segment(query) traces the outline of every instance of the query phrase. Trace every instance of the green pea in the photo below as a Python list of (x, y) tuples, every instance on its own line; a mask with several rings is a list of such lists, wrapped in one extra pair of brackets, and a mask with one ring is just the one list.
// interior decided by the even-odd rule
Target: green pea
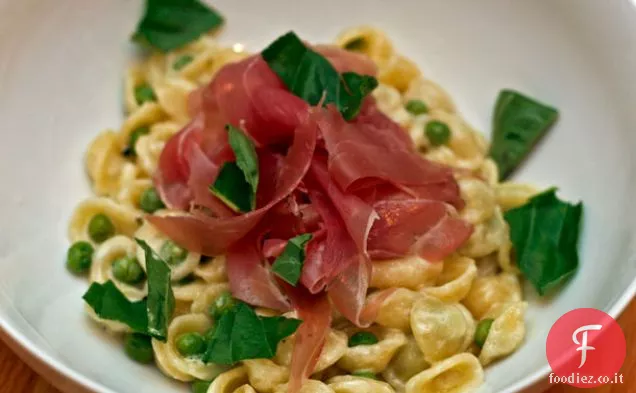
[(152, 363), (154, 356), (150, 337), (139, 333), (132, 333), (127, 335), (126, 336), (124, 342), (125, 351), (128, 357), (140, 363), (145, 364)]
[(141, 209), (148, 213), (152, 213), (165, 207), (165, 206), (160, 197), (158, 193), (154, 187), (146, 189), (141, 195), (140, 200), (140, 205)]
[(172, 66), (175, 71), (179, 71), (180, 70), (189, 64), (195, 59), (192, 55), (184, 55), (180, 57), (173, 63), (173, 66)]
[(344, 49), (351, 51), (361, 51), (365, 49), (367, 45), (366, 41), (364, 38), (360, 37), (352, 40), (348, 42), (344, 45)]
[(78, 241), (69, 247), (67, 254), (66, 265), (68, 270), (77, 275), (84, 274), (90, 269), (92, 262), (92, 257), (94, 250), (93, 246), (89, 242), (83, 241)]
[(97, 243), (101, 243), (111, 237), (115, 234), (115, 229), (114, 225), (107, 215), (101, 213), (92, 217), (88, 225), (88, 232), (90, 237), (93, 241)]
[(183, 262), (186, 258), (188, 254), (187, 250), (186, 250), (170, 240), (167, 240), (163, 245), (160, 250), (160, 255), (163, 259), (167, 263), (172, 266), (178, 265)]
[(140, 265), (136, 257), (132, 256), (125, 256), (114, 261), (112, 268), (112, 272), (114, 277), (118, 280), (125, 283), (130, 284), (136, 284), (143, 280), (145, 274)]
[(138, 128), (131, 132), (129, 139), (128, 144), (122, 153), (125, 157), (135, 157), (136, 155), (135, 144), (136, 146), (137, 141), (141, 136), (149, 134), (150, 130), (148, 126), (144, 126)]
[(351, 373), (352, 376), (354, 376), (372, 379), (377, 379), (377, 378), (376, 374), (370, 371), (363, 370), (359, 370)]
[(414, 100), (410, 100), (406, 103), (405, 108), (408, 112), (414, 115), (419, 115), (424, 114), (428, 112), (428, 108), (425, 102), (421, 100), (417, 99), (412, 99)]
[(447, 124), (436, 120), (433, 120), (428, 122), (425, 129), (425, 133), (430, 143), (434, 146), (438, 146), (446, 144), (450, 138), (450, 130)]
[(145, 83), (136, 87), (134, 92), (135, 98), (138, 104), (141, 105), (147, 102), (151, 102), (156, 101), (156, 96), (151, 86)]
[(206, 393), (209, 388), (210, 384), (211, 386), (212, 381), (208, 381), (199, 380), (195, 381), (191, 384), (192, 393)]
[(185, 333), (177, 337), (176, 342), (176, 347), (180, 354), (185, 357), (194, 356), (202, 354), (205, 350), (205, 342), (203, 337), (201, 334), (194, 332), (190, 333)]
[(375, 344), (379, 342), (378, 338), (371, 332), (366, 332), (362, 331), (354, 334), (349, 338), (348, 345), (349, 347), (353, 347), (361, 345), (371, 345)]
[(209, 309), (209, 314), (215, 321), (219, 319), (226, 312), (234, 308), (236, 304), (236, 300), (234, 299), (229, 291), (225, 291), (219, 295)]
[(492, 325), (494, 320), (490, 318), (489, 319), (485, 319), (479, 322), (476, 328), (474, 337), (474, 341), (476, 345), (480, 348), (482, 348), (487, 338)]

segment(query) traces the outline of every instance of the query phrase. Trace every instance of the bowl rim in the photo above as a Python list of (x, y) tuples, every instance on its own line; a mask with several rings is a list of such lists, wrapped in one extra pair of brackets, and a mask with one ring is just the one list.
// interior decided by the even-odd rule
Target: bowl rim
[[(52, 383), (55, 387), (63, 391), (70, 386), (89, 392), (100, 393), (118, 393), (104, 385), (89, 378), (72, 368), (55, 359), (50, 355), (39, 350), (37, 345), (17, 329), (13, 327), (0, 315), (0, 338), (5, 341), (11, 350), (15, 353), (41, 377)], [(548, 377), (551, 370), (546, 358), (545, 365), (498, 393), (516, 393), (536, 385)], [(615, 319), (619, 317), (636, 295), (636, 276), (628, 285), (620, 296), (609, 309), (608, 314)]]

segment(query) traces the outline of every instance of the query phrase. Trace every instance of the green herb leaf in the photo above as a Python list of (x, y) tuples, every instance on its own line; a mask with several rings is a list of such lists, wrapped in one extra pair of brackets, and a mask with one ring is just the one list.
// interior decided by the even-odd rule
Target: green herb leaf
[(295, 33), (289, 32), (276, 40), (261, 53), (263, 57), (270, 67), (282, 80), (291, 92), (312, 105), (317, 105), (325, 97), (324, 104), (335, 104), (345, 119), (351, 120), (358, 114), (363, 100), (378, 84), (377, 80), (371, 76), (365, 76), (350, 72), (340, 75), (325, 57), (305, 46)]
[(146, 43), (163, 52), (167, 52), (180, 47), (195, 40), (208, 31), (218, 28), (224, 23), (221, 15), (198, 0), (146, 0), (145, 12), (132, 39), (142, 43)]
[[(240, 129), (228, 124), (226, 127), (229, 135), (229, 142), (236, 157), (236, 163), (243, 173), (245, 179), (251, 186), (253, 196), (256, 196), (259, 180), (259, 172), (258, 159), (255, 147), (253, 143)], [(254, 208), (255, 197), (252, 197), (252, 208)]]
[(295, 332), (300, 324), (300, 320), (281, 317), (259, 317), (250, 306), (244, 303), (239, 303), (236, 307), (223, 314), (217, 323), (214, 335), (208, 344), (207, 350), (203, 357), (204, 361), (220, 364), (230, 365), (242, 360), (265, 358), (272, 358), (275, 354), (279, 342)]
[(492, 143), (489, 154), (497, 164), (500, 172), (500, 179), (503, 180), (511, 174), (530, 152), (536, 144), (558, 118), (558, 111), (518, 92), (510, 90), (502, 90), (498, 97), (493, 118), (493, 132)]
[(229, 162), (224, 164), (215, 181), (210, 187), (210, 191), (232, 209), (238, 212), (248, 212), (255, 208), (256, 200), (256, 196), (259, 180), (259, 167), (258, 159), (254, 143), (239, 129), (229, 124), (226, 126), (229, 136), (229, 143), (233, 150), (236, 157), (236, 162)]
[(378, 85), (377, 81), (374, 77), (366, 75), (362, 75), (352, 72), (346, 72), (342, 74), (342, 79), (340, 87), (339, 102), (340, 111), (345, 119), (350, 120), (356, 117), (360, 111), (362, 102), (366, 96), (372, 92)]
[(171, 286), (171, 270), (167, 263), (160, 258), (148, 245), (145, 241), (139, 239), (135, 239), (145, 253), (148, 286), (147, 309), (148, 333), (157, 339), (165, 342), (167, 338), (167, 333), (169, 322), (172, 317), (175, 306), (175, 301), (173, 292)]
[(102, 284), (93, 282), (83, 297), (85, 301), (94, 311), (99, 318), (107, 320), (120, 322), (127, 325), (134, 331), (141, 333), (146, 333), (148, 324), (146, 309), (146, 301), (142, 300), (137, 302), (132, 302), (125, 297), (119, 290), (112, 281), (108, 281)]
[(272, 267), (272, 271), (282, 279), (292, 285), (296, 286), (300, 278), (305, 258), (305, 247), (312, 237), (312, 234), (302, 234), (289, 240), (281, 255), (277, 257)]
[(226, 162), (221, 168), (216, 180), (209, 188), (211, 192), (233, 210), (237, 212), (247, 212), (251, 210), (253, 197), (251, 185), (246, 180), (242, 171), (238, 166), (236, 162)]
[(510, 227), (511, 238), (515, 251), (518, 266), (524, 275), (542, 295), (561, 284), (574, 274), (578, 266), (578, 251), (577, 246), (583, 212), (583, 206), (581, 202), (575, 205), (559, 200), (556, 195), (556, 189), (550, 189), (532, 198), (523, 206), (507, 211), (504, 216)]

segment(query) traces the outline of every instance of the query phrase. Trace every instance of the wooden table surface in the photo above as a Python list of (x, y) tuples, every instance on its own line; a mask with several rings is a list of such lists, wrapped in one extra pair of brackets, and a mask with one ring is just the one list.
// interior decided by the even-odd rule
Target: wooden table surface
[[(0, 393), (60, 393), (19, 359), (5, 344), (0, 341)], [(593, 389), (588, 389), (589, 392), (604, 393), (636, 393), (636, 350), (632, 350), (636, 345), (636, 301), (634, 301), (620, 318), (619, 322), (625, 333), (627, 341), (627, 358), (623, 366), (624, 384), (620, 385), (608, 385)], [(546, 393), (573, 393), (582, 390), (564, 385), (557, 385)]]

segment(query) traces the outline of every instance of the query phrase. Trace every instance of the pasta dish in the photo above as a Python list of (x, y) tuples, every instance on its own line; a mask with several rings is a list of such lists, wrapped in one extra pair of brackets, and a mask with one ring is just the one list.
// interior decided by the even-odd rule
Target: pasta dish
[(345, 29), (331, 44), (312, 44), (290, 31), (259, 52), (249, 53), (242, 45), (220, 46), (217, 29), (225, 22), (219, 13), (195, 0), (149, 0), (133, 39), (146, 51), (126, 72), (123, 98), (126, 116), (120, 128), (99, 133), (86, 151), (85, 164), (94, 195), (79, 204), (70, 219), (67, 268), (76, 275), (87, 275), (90, 286), (84, 296), (88, 316), (121, 339), (124, 350), (133, 361), (155, 364), (167, 377), (190, 383), (193, 392), (228, 393), (471, 392), (484, 382), (484, 368), (523, 346), (526, 327), (522, 280), (528, 280), (541, 295), (555, 291), (577, 270), (577, 244), (583, 206), (558, 199), (555, 189), (539, 190), (529, 185), (506, 180), (557, 119), (557, 110), (512, 89), (502, 90), (495, 104), (490, 142), (464, 120), (448, 93), (402, 53), (383, 31), (367, 25)]

